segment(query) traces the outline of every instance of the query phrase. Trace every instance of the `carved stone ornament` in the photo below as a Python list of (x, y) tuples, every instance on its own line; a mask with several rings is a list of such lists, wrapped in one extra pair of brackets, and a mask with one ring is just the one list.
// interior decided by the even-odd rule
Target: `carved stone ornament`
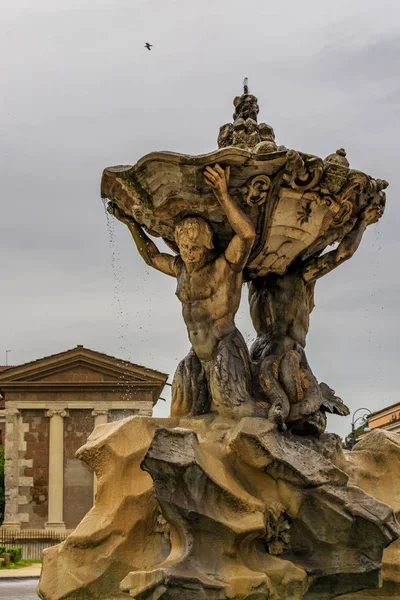
[(328, 194), (332, 193), (335, 194), (339, 193), (347, 179), (349, 163), (346, 157), (346, 153), (344, 149), (339, 149), (335, 153), (328, 156), (324, 162), (324, 171), (323, 176), (320, 182), (321, 191)]
[(243, 191), (245, 198), (246, 203), (251, 206), (256, 205), (258, 206), (266, 202), (268, 195), (268, 191), (271, 185), (271, 181), (269, 177), (265, 175), (261, 175), (253, 178), (244, 186)]
[(16, 408), (11, 407), (5, 409), (6, 422), (9, 423), (13, 422), (13, 421), (16, 417), (20, 416), (20, 411)]
[(108, 409), (100, 408), (98, 409), (93, 409), (93, 411), (91, 413), (92, 416), (107, 415), (109, 411)]
[(321, 179), (323, 172), (323, 161), (316, 157), (308, 157), (290, 149), (287, 153), (287, 159), (285, 169), (285, 173), (283, 177), (284, 181), (294, 189), (305, 191), (313, 188)]
[(61, 408), (53, 408), (46, 411), (45, 416), (48, 417), (59, 416), (63, 418), (67, 416), (68, 414), (66, 410)]
[[(135, 166), (111, 167), (104, 170), (101, 185), (102, 197), (108, 199), (111, 213), (116, 208), (128, 218), (133, 218), (154, 236), (161, 236), (170, 248), (177, 252), (175, 228), (185, 215), (200, 216), (210, 224), (220, 249), (225, 249), (232, 238), (232, 229), (226, 219), (223, 210), (204, 181), (204, 169), (215, 164), (230, 167), (229, 190), (252, 221), (256, 231), (255, 249), (246, 265), (245, 276), (252, 279), (274, 272), (282, 274), (294, 260), (318, 246), (319, 252), (343, 237), (343, 218), (333, 219), (332, 206), (338, 213), (342, 204), (348, 201), (347, 212), (351, 209), (351, 218), (357, 218), (366, 206), (376, 204), (380, 206), (380, 217), (384, 210), (386, 182), (375, 180), (363, 173), (350, 169), (343, 148), (325, 159), (277, 146), (272, 127), (264, 123), (257, 125), (256, 118), (258, 111), (257, 99), (252, 95), (249, 101), (236, 102), (235, 121), (221, 126), (218, 150), (207, 155), (191, 156), (169, 152), (154, 152), (141, 158)], [(241, 193), (250, 181), (260, 182), (259, 177), (265, 180), (264, 193), (268, 180), (273, 191), (266, 200), (265, 194), (256, 193), (254, 197)], [(311, 193), (318, 198), (318, 207), (308, 219), (298, 219), (298, 212), (304, 210), (303, 193)], [(328, 241), (320, 248), (321, 243), (326, 237)]]

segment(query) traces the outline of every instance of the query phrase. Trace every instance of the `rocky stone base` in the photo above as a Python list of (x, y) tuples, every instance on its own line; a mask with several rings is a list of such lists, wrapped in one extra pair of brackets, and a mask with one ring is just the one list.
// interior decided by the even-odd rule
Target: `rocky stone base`
[[(264, 418), (244, 418), (239, 423), (217, 416), (208, 416), (186, 419), (154, 419), (135, 417), (97, 427), (77, 455), (94, 469), (99, 479), (95, 505), (65, 542), (44, 552), (39, 592), (43, 600), (60, 600), (65, 598), (114, 600), (130, 596), (143, 600), (320, 600), (339, 597), (343, 599), (385, 597), (358, 595), (359, 590), (376, 588), (380, 585), (382, 553), (399, 535), (400, 531), (389, 500), (376, 493), (376, 484), (384, 476), (381, 454), (374, 463), (374, 450), (365, 439), (363, 448), (344, 455), (337, 435), (325, 434), (318, 440), (280, 433)], [(399, 443), (380, 431), (385, 442), (384, 455), (393, 458), (400, 465)], [(368, 479), (372, 465), (377, 473), (374, 481)]]
[[(355, 446), (352, 452), (346, 453), (346, 467), (350, 475), (351, 481), (369, 494), (391, 506), (399, 520), (400, 513), (400, 435), (380, 430), (374, 430)], [(389, 599), (400, 600), (400, 540), (397, 540), (384, 550), (382, 569), (382, 587), (372, 590), (364, 590), (357, 593), (343, 595), (338, 598), (342, 600), (382, 600)]]

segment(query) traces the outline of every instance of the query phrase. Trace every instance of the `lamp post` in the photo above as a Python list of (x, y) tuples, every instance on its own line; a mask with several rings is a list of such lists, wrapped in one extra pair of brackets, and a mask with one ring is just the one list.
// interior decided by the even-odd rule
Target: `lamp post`
[[(358, 421), (362, 419), (365, 423), (366, 418), (365, 414), (356, 418), (355, 419), (356, 414), (360, 411), (364, 411), (369, 414), (372, 414), (372, 411), (367, 408), (363, 407), (358, 409), (354, 412), (352, 416), (351, 429), (351, 433), (346, 439), (346, 448), (351, 450), (354, 446), (356, 442), (355, 435), (356, 428), (355, 426)], [(368, 424), (366, 424), (364, 428), (364, 432), (370, 431)]]

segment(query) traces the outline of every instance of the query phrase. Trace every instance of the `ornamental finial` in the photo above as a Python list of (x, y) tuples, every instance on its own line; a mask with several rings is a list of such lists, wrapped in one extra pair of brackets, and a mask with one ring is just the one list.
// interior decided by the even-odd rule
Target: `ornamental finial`
[(232, 146), (252, 150), (258, 153), (266, 153), (273, 152), (277, 150), (273, 128), (265, 123), (258, 124), (257, 119), (259, 109), (257, 97), (249, 93), (248, 79), (246, 76), (243, 81), (243, 94), (234, 98), (233, 102), (235, 109), (233, 116), (233, 123), (227, 123), (220, 128), (218, 139), (218, 148)]

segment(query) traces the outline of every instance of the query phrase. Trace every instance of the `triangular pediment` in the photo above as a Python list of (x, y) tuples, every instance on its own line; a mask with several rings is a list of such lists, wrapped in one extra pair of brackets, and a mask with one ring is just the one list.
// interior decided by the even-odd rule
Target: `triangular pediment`
[(118, 382), (122, 383), (126, 382), (140, 384), (160, 386), (167, 380), (167, 375), (148, 368), (79, 346), (71, 350), (56, 354), (21, 365), (10, 368), (0, 373), (0, 383), (22, 383), (59, 382), (84, 383)]
[(140, 383), (147, 383), (150, 381), (142, 376), (135, 374), (129, 371), (112, 369), (91, 364), (88, 360), (77, 360), (72, 363), (54, 365), (50, 368), (41, 370), (37, 372), (25, 375), (24, 382), (59, 382), (89, 383), (113, 381), (126, 381)]

